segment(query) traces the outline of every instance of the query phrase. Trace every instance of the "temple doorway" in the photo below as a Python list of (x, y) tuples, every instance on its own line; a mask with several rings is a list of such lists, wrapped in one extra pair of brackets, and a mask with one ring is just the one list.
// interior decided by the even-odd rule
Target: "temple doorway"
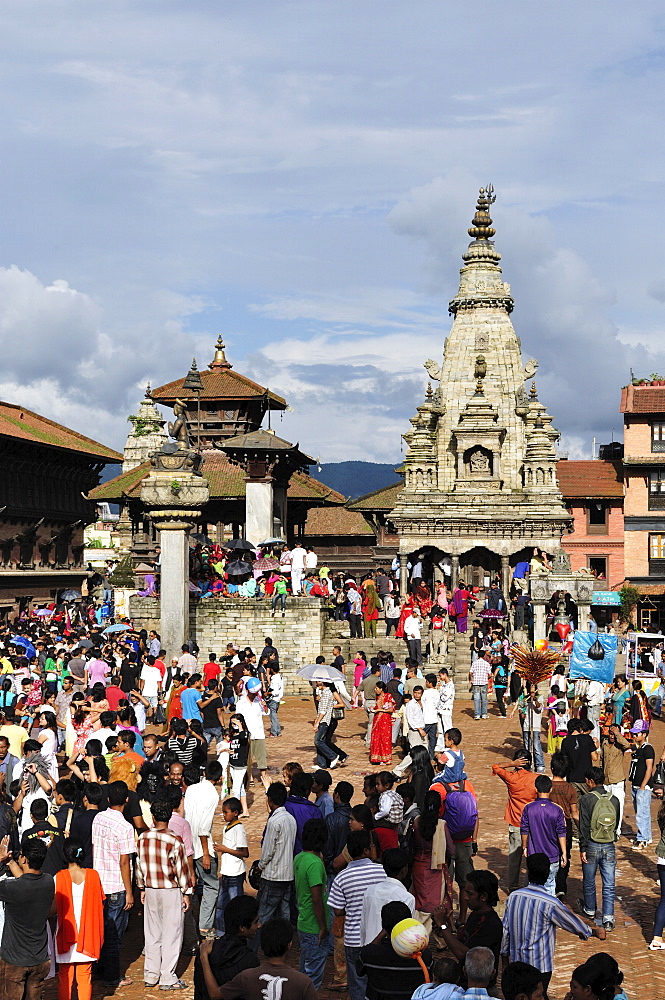
[(477, 587), (483, 590), (487, 589), (495, 578), (501, 584), (501, 557), (482, 546), (478, 546), (460, 556), (460, 563), (459, 578), (465, 582), (468, 586)]

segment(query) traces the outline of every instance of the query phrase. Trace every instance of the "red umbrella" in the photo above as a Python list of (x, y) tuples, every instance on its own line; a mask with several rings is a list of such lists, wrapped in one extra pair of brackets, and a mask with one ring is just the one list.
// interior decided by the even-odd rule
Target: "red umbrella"
[(262, 557), (253, 564), (253, 568), (261, 573), (266, 572), (279, 567), (279, 563), (277, 560), (267, 557)]

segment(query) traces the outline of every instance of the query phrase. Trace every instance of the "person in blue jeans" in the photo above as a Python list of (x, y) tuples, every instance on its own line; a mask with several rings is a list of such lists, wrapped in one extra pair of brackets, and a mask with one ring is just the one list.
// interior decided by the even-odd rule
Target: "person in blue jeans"
[[(600, 869), (602, 888), (602, 922), (606, 930), (614, 930), (615, 880), (616, 861), (615, 847), (620, 821), (620, 804), (618, 799), (605, 789), (603, 768), (593, 766), (586, 772), (585, 782), (589, 791), (579, 799), (579, 842), (583, 873), (583, 898), (579, 902), (580, 910), (593, 920), (596, 912), (596, 872)], [(605, 822), (601, 830), (599, 821), (593, 822), (594, 811), (602, 797), (615, 812), (615, 824)], [(612, 810), (606, 810), (606, 820), (610, 819)]]
[(245, 861), (249, 856), (246, 831), (239, 818), (242, 808), (240, 800), (234, 797), (229, 797), (222, 803), (222, 814), (225, 824), (223, 829), (221, 843), (214, 842), (214, 850), (220, 854), (220, 888), (216, 906), (216, 929), (224, 933), (225, 929), (224, 920), (224, 911), (229, 901), (244, 894), (244, 887), (246, 868)]
[(294, 873), (298, 913), (297, 927), (300, 946), (299, 970), (309, 976), (317, 990), (321, 988), (326, 962), (333, 949), (326, 895), (327, 876), (322, 854), (327, 838), (327, 825), (325, 820), (312, 818), (305, 823), (302, 833), (302, 850), (294, 859)]
[(633, 850), (645, 850), (652, 841), (651, 818), (652, 779), (655, 765), (655, 753), (653, 748), (648, 742), (649, 723), (645, 720), (639, 718), (634, 724), (630, 731), (634, 738), (634, 748), (632, 752), (628, 778), (631, 784), (633, 804), (635, 809), (637, 829), (636, 835), (633, 845)]

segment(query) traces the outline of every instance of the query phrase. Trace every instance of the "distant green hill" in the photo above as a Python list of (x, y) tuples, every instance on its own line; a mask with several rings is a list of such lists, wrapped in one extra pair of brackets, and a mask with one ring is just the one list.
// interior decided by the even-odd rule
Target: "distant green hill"
[(352, 499), (399, 482), (400, 478), (394, 471), (398, 463), (383, 464), (360, 461), (348, 461), (344, 462), (323, 464), (319, 473), (317, 465), (310, 468), (310, 474), (323, 483)]

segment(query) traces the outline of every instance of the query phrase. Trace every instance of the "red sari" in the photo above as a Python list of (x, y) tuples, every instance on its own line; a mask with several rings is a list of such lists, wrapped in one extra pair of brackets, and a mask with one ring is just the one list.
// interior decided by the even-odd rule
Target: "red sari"
[(410, 616), (415, 605), (415, 600), (412, 594), (402, 603), (399, 620), (395, 632), (395, 636), (398, 638), (405, 638), (404, 624), (407, 618)]
[(390, 764), (392, 753), (392, 714), (396, 706), (393, 697), (387, 692), (382, 692), (379, 696), (376, 703), (376, 710), (374, 714), (370, 744), (370, 763), (375, 764)]

